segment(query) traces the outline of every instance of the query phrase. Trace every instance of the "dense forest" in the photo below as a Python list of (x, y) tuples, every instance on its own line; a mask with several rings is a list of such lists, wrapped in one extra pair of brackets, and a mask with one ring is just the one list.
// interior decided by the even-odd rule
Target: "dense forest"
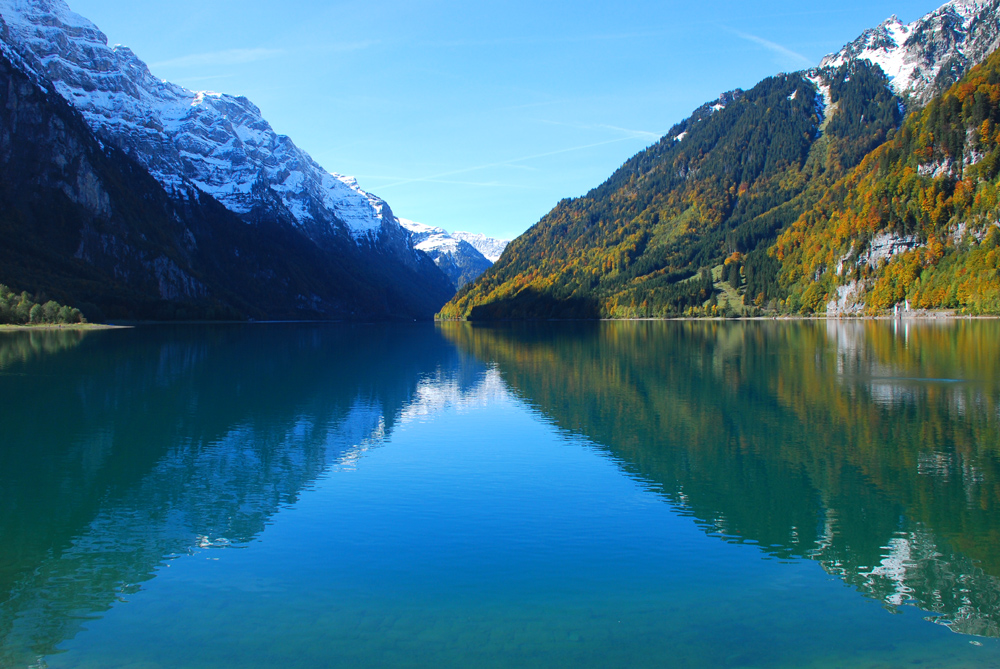
[[(948, 308), (974, 314), (1000, 313), (1000, 230), (997, 226), (1000, 206), (1000, 51), (922, 109), (909, 115), (895, 137), (869, 154), (859, 167), (842, 179), (816, 204), (779, 237), (771, 255), (781, 263), (780, 281), (789, 288), (788, 308), (804, 312), (820, 311), (841, 286), (862, 296), (869, 312), (886, 309), (905, 300), (918, 309)], [(890, 259), (873, 258), (869, 250), (880, 240), (895, 240), (904, 244)]]
[(997, 219), (997, 179), (1000, 168), (1000, 56), (995, 55), (927, 105), (903, 118), (904, 102), (892, 93), (882, 69), (865, 61), (766, 79), (749, 91), (736, 91), (700, 108), (656, 144), (627, 161), (608, 181), (581, 198), (565, 200), (514, 242), (491, 270), (459, 292), (438, 316), (476, 320), (534, 318), (612, 318), (824, 312), (829, 302), (850, 293), (849, 307), (871, 314), (907, 300), (917, 308), (949, 308), (971, 313), (1000, 313), (999, 232), (989, 230)]
[[(769, 298), (778, 296), (774, 263), (758, 252), (773, 243), (778, 233), (821, 196), (822, 190), (891, 134), (901, 121), (900, 108), (879, 68), (862, 62), (817, 72), (813, 80), (802, 73), (769, 77), (749, 91), (734, 91), (702, 107), (653, 146), (629, 160), (608, 181), (581, 198), (562, 201), (535, 226), (512, 243), (499, 262), (472, 286), (465, 287), (441, 313), (444, 317), (492, 318), (545, 317), (625, 317), (712, 313), (713, 283), (704, 272), (732, 257), (728, 271)], [(828, 89), (830, 115), (824, 114), (825, 101), (816, 89)]]

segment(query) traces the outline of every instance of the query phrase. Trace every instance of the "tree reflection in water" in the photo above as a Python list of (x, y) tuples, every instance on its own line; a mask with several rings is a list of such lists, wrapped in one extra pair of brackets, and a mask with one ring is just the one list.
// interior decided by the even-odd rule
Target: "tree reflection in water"
[(565, 430), (585, 436), (608, 450), (627, 471), (647, 481), (708, 532), (728, 541), (754, 543), (776, 559), (811, 559), (889, 609), (908, 604), (916, 605), (956, 632), (1000, 637), (1000, 354), (1000, 323), (993, 321), (925, 322), (830, 321), (826, 322), (635, 322), (520, 324), (492, 327), (446, 323), (441, 330), (462, 349), (497, 367), (506, 384)]

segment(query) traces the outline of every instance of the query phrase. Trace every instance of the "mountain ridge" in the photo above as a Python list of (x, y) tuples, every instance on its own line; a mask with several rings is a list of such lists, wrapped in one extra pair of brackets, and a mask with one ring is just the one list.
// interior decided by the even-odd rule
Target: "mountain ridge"
[(215, 198), (195, 189), (182, 198), (166, 192), (144, 167), (120, 149), (97, 138), (81, 115), (50, 87), (43, 89), (0, 53), (0, 237), (0, 282), (35, 295), (81, 308), (88, 320), (262, 319), (428, 319), (454, 289), (424, 253), (417, 253), (423, 274), (398, 263), (376, 264), (348, 239), (331, 239), (337, 253), (313, 243), (286, 220), (265, 218), (251, 225), (224, 207)]
[(280, 207), (310, 234), (321, 234), (323, 224), (356, 237), (377, 237), (380, 227), (396, 224), (383, 200), (361, 189), (354, 178), (326, 172), (286, 136), (275, 133), (257, 108), (245, 97), (188, 89), (154, 77), (145, 64), (126, 46), (109, 47), (106, 36), (89, 20), (71, 11), (63, 0), (0, 0), (0, 13), (15, 39), (13, 46), (36, 75), (52, 82), (59, 93), (80, 111), (103, 141), (114, 141), (136, 157), (168, 191), (181, 191), (193, 186), (213, 196), (236, 214), (247, 215), (259, 208)]
[(415, 248), (426, 253), (449, 278), (457, 290), (476, 278), (497, 260), (509, 241), (497, 239), (480, 234), (459, 231), (451, 233), (440, 227), (431, 226), (406, 219), (396, 218), (397, 222), (409, 233)]
[(798, 292), (773, 247), (778, 237), (828, 195), (828, 190), (898, 132), (905, 108), (917, 109), (959, 79), (1000, 42), (1000, 0), (954, 0), (907, 25), (893, 17), (824, 59), (821, 67), (766, 78), (748, 91), (735, 90), (701, 106), (671, 129), (660, 141), (625, 162), (610, 178), (580, 198), (564, 200), (511, 245), (500, 261), (475, 282), (463, 288), (439, 313), (439, 318), (491, 319), (526, 318), (624, 318), (657, 316), (743, 314), (771, 310), (814, 310), (827, 293), (817, 287), (805, 304), (795, 296)]
[[(10, 176), (4, 225), (12, 239), (0, 264), (0, 280), (19, 290), (48, 295), (83, 308), (89, 319), (98, 314), (131, 319), (210, 318), (429, 319), (455, 289), (427, 255), (413, 247), (409, 234), (399, 226), (387, 203), (360, 189), (352, 178), (327, 173), (286, 137), (276, 134), (246, 98), (194, 92), (152, 77), (145, 65), (126, 47), (108, 48), (106, 37), (88, 20), (71, 12), (62, 0), (0, 0), (0, 41), (10, 105), (22, 100), (35, 111), (30, 119), (11, 106), (9, 120), (33, 129), (36, 150), (19, 142), (27, 137), (9, 137), (2, 167)], [(53, 188), (63, 195), (46, 198)]]
[(970, 66), (982, 61), (1000, 45), (1000, 30), (995, 19), (1000, 3), (995, 0), (952, 0), (908, 24), (904, 24), (894, 15), (876, 27), (867, 30), (836, 53), (828, 55), (821, 60), (819, 67), (837, 67), (852, 60), (864, 59), (879, 65), (891, 81), (893, 89), (899, 96), (911, 96), (921, 105), (958, 80)]

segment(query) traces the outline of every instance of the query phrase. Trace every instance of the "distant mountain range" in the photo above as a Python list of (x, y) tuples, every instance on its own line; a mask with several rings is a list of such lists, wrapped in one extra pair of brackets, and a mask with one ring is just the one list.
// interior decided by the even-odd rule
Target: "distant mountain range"
[(513, 243), (404, 221), (353, 179), (325, 171), (287, 137), (277, 134), (246, 98), (190, 90), (156, 79), (128, 47), (109, 47), (104, 34), (60, 0), (0, 0), (0, 235), (0, 283), (80, 308), (89, 319), (429, 319), (438, 309), (443, 317), (472, 319), (873, 312), (894, 307), (1000, 313), (1000, 276), (997, 259), (1000, 83), (993, 54), (1000, 43), (1000, 0), (954, 0), (906, 26), (893, 16), (808, 71), (771, 76), (749, 90), (733, 90), (704, 105), (583, 197), (564, 200)]
[(430, 226), (404, 219), (397, 219), (398, 223), (410, 232), (415, 248), (426, 253), (449, 278), (457, 289), (475, 279), (497, 261), (510, 240), (500, 240), (480, 234), (459, 231), (450, 233), (442, 228)]
[(954, 309), (969, 313), (1000, 313), (1000, 265), (998, 255), (1000, 208), (1000, 65), (993, 54), (1000, 43), (1000, 0), (954, 0), (906, 26), (893, 17), (826, 58), (814, 69), (769, 77), (748, 91), (734, 90), (699, 108), (652, 146), (627, 161), (606, 182), (580, 198), (564, 200), (510, 246), (499, 261), (474, 282), (462, 288), (439, 315), (448, 319), (575, 318), (792, 313), (872, 313), (891, 308)]
[[(285, 136), (276, 133), (247, 98), (193, 91), (157, 79), (127, 47), (109, 47), (105, 36), (88, 20), (72, 12), (62, 0), (0, 0), (0, 50), (3, 54), (8, 122), (30, 125), (38, 149), (33, 154), (22, 133), (7, 133), (3, 168), (15, 181), (7, 183), (3, 228), (21, 240), (0, 259), (0, 280), (19, 290), (44, 293), (118, 318), (222, 317), (301, 318), (428, 318), (453, 294), (454, 287), (430, 259), (416, 248), (385, 202), (360, 188), (354, 179), (327, 172)], [(33, 107), (31, 118), (11, 105), (19, 100)]]

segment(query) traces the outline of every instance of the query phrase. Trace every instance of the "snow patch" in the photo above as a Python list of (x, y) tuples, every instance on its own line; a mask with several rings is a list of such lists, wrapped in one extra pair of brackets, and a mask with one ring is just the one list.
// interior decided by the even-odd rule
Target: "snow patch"
[(474, 233), (457, 231), (451, 234), (457, 238), (463, 240), (471, 245), (492, 263), (496, 262), (510, 242), (510, 240), (501, 239), (489, 237), (480, 233)]
[(822, 78), (815, 74), (805, 78), (812, 83), (817, 92), (817, 100), (816, 98), (817, 111), (821, 118), (825, 117), (832, 106), (832, 99), (830, 86), (824, 82)]
[(461, 242), (467, 243), (486, 258), (490, 263), (495, 263), (510, 241), (489, 237), (483, 234), (458, 231), (451, 233), (442, 228), (428, 225), (402, 218), (396, 218), (398, 224), (409, 232), (416, 248), (425, 251), (439, 251), (454, 252), (458, 249)]
[(923, 102), (934, 91), (933, 87), (943, 67), (959, 67), (963, 70), (985, 59), (1000, 43), (995, 4), (986, 0), (953, 0), (909, 24), (904, 24), (894, 15), (875, 28), (864, 31), (861, 36), (836, 53), (825, 56), (819, 67), (838, 67), (850, 61), (863, 60), (879, 65), (890, 81), (890, 85), (898, 95), (911, 94)]
[(288, 138), (275, 132), (252, 103), (244, 97), (206, 91), (192, 91), (153, 76), (145, 64), (125, 46), (109, 47), (106, 36), (90, 21), (72, 12), (63, 0), (0, 0), (0, 15), (9, 28), (11, 43), (3, 45), (5, 53), (16, 52), (30, 71), (53, 82), (58, 93), (75, 107), (103, 142), (113, 143), (141, 162), (170, 193), (197, 188), (215, 197), (230, 210), (243, 215), (261, 203), (269, 189), (301, 225), (317, 224), (343, 230), (356, 239), (376, 236), (382, 225), (384, 201), (360, 188), (355, 179), (326, 171)]

